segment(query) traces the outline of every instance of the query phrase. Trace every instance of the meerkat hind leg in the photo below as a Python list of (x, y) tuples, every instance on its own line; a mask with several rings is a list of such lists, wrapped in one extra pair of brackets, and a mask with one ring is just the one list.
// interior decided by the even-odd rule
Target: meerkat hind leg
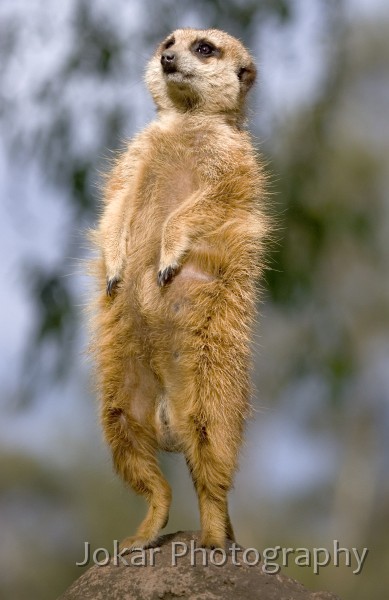
[(202, 428), (202, 432), (194, 445), (187, 449), (186, 454), (187, 462), (198, 497), (202, 533), (201, 538), (201, 545), (205, 547), (224, 547), (226, 540), (236, 541), (228, 511), (227, 495), (231, 486), (233, 473), (235, 469), (235, 457), (233, 451), (229, 457), (223, 451), (223, 445), (218, 447), (211, 441), (212, 431), (209, 432), (209, 438), (204, 435), (205, 428)]
[(215, 483), (211, 485), (199, 474), (196, 478), (195, 471), (201, 471), (202, 469), (194, 469), (190, 467), (191, 472), (198, 498), (200, 512), (201, 530), (201, 546), (213, 548), (219, 547), (223, 548), (227, 539), (235, 542), (235, 538), (228, 512), (227, 495), (227, 491), (223, 484)]
[[(111, 447), (114, 466), (117, 472), (125, 482), (138, 494), (144, 497), (148, 504), (148, 510), (146, 516), (137, 529), (136, 534), (123, 540), (120, 547), (130, 549), (143, 548), (154, 545), (161, 531), (167, 524), (171, 498), (171, 488), (162, 473), (157, 460), (157, 446), (154, 429), (145, 416), (137, 420), (135, 409), (136, 405), (143, 406), (151, 401), (150, 396), (153, 390), (151, 381), (147, 379), (145, 370), (138, 364), (127, 365), (127, 376), (132, 375), (131, 381), (126, 385), (132, 389), (132, 400), (133, 412), (123, 404), (119, 403), (114, 407), (108, 401), (103, 408), (102, 418), (106, 439)], [(118, 389), (118, 403), (124, 393)]]
[(230, 517), (228, 512), (227, 511), (227, 516), (226, 533), (227, 539), (232, 541), (236, 541), (236, 540)]
[(168, 522), (170, 503), (171, 505), (171, 492), (170, 487), (164, 478), (157, 463), (156, 456), (152, 454), (136, 454), (128, 452), (120, 471), (122, 476), (138, 494), (144, 495), (148, 503), (148, 510), (145, 517), (139, 526), (134, 536), (126, 537), (120, 544), (121, 551), (126, 548), (130, 551), (140, 548), (146, 548), (155, 545), (160, 534), (160, 530), (164, 528)]

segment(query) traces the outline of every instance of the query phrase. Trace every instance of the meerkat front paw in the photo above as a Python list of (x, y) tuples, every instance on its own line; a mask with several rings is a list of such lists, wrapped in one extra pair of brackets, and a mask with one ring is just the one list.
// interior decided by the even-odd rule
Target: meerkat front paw
[(165, 267), (161, 266), (157, 278), (157, 282), (160, 288), (171, 282), (177, 273), (180, 265), (176, 262), (173, 263)]
[(121, 280), (122, 279), (118, 276), (114, 276), (110, 278), (107, 275), (106, 286), (106, 294), (111, 297), (116, 289), (118, 284)]

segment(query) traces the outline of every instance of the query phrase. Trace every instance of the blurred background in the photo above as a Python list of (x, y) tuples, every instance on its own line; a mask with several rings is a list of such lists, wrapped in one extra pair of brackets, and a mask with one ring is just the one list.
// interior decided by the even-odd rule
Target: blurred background
[[(91, 292), (83, 263), (89, 254), (85, 231), (96, 222), (99, 201), (98, 180), (112, 152), (153, 118), (154, 108), (142, 80), (145, 64), (159, 41), (178, 26), (219, 27), (242, 39), (256, 57), (260, 78), (251, 99), (248, 122), (270, 172), (273, 210), (278, 222), (277, 241), (270, 249), (254, 349), (255, 408), (231, 499), (233, 520), (239, 543), (261, 549), (271, 546), (332, 548), (334, 538), (344, 547), (370, 548), (361, 575), (353, 575), (350, 566), (326, 567), (314, 576), (311, 568), (291, 566), (284, 570), (312, 589), (329, 589), (346, 600), (387, 598), (389, 547), (389, 245), (389, 6), (386, 0), (185, 0), (110, 0), (51, 2), (40, 0), (2, 0), (0, 9), (0, 276), (3, 281), (0, 316), (0, 598), (16, 600), (55, 599), (82, 571), (74, 562), (82, 560), (85, 540), (95, 549), (132, 533), (146, 506), (115, 477), (100, 431), (90, 365), (86, 357), (87, 328), (84, 310)], [(173, 488), (174, 500), (167, 532), (200, 527), (196, 500), (182, 456), (162, 455), (163, 468)]]

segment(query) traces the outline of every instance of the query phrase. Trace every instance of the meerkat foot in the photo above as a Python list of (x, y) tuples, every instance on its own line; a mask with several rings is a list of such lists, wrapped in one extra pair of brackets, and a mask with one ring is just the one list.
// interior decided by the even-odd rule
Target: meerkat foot
[(171, 282), (177, 273), (179, 268), (179, 267), (178, 263), (173, 263), (164, 268), (159, 269), (157, 280), (159, 287), (162, 287)]
[(116, 290), (117, 286), (121, 279), (117, 276), (113, 276), (115, 277), (109, 278), (107, 276), (106, 292), (107, 296), (112, 296), (114, 291)]
[(144, 538), (140, 536), (131, 536), (124, 539), (119, 545), (119, 550), (124, 554), (125, 554), (149, 548), (156, 547), (159, 536), (154, 537), (150, 539)]
[(200, 542), (200, 546), (204, 548), (214, 549), (217, 548), (224, 548), (226, 543), (226, 539), (223, 537), (208, 536), (210, 535), (206, 536), (202, 536)]

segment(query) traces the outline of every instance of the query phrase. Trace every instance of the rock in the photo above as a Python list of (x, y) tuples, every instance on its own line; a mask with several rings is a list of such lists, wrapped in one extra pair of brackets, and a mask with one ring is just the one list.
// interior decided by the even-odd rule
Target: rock
[[(263, 600), (340, 600), (334, 595), (327, 592), (311, 592), (295, 580), (280, 574), (269, 574), (263, 571), (261, 562), (253, 567), (246, 563), (256, 563), (255, 551), (246, 554), (246, 562), (243, 558), (245, 548), (235, 545), (235, 553), (230, 550), (232, 542), (227, 543), (225, 554), (220, 550), (204, 550), (199, 547), (199, 532), (179, 532), (160, 537), (160, 546), (154, 549), (139, 551), (119, 557), (112, 557), (107, 565), (103, 566), (94, 565), (70, 586), (59, 600), (136, 600), (166, 600), (192, 598), (199, 600), (250, 600), (257, 598)], [(97, 556), (99, 562), (104, 562), (104, 553)], [(218, 567), (216, 563), (225, 563)]]

